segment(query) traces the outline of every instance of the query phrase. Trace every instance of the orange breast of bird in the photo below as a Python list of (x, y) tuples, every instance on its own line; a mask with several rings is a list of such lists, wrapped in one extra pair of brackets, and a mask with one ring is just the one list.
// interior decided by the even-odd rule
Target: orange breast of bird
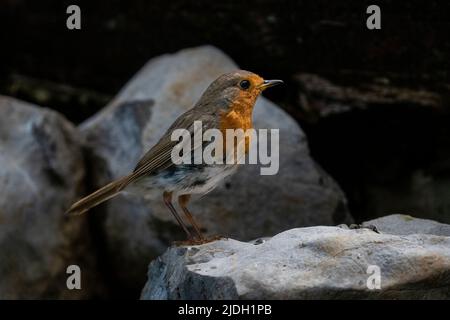
[[(220, 128), (223, 137), (223, 141), (224, 155), (227, 155), (227, 138), (226, 129), (242, 129), (244, 132), (249, 129), (253, 129), (252, 118), (252, 112), (253, 106), (246, 103), (240, 103), (235, 103), (228, 108), (230, 109), (226, 112), (223, 112), (220, 117)], [(245, 155), (249, 152), (250, 142), (250, 135), (243, 135), (244, 142), (239, 136), (235, 140), (233, 149), (235, 158), (237, 156), (238, 146), (243, 146)], [(228, 143), (232, 146), (232, 142)]]

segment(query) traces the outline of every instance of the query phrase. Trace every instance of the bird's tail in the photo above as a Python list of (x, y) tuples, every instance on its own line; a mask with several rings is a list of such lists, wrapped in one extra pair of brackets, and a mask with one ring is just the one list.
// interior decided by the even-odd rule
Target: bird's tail
[(100, 204), (110, 199), (115, 196), (123, 190), (124, 186), (124, 180), (128, 177), (125, 177), (118, 180), (112, 182), (89, 195), (73, 204), (66, 212), (66, 214), (79, 215)]

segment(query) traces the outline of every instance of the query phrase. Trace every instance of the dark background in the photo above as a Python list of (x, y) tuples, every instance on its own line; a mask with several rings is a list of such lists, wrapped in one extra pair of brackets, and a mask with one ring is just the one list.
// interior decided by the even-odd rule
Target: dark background
[[(2, 42), (0, 53), (0, 94), (12, 96), (57, 110), (76, 123), (80, 123), (103, 107), (132, 75), (152, 57), (190, 47), (206, 44), (215, 45), (231, 56), (240, 66), (269, 78), (282, 78), (287, 84), (284, 89), (268, 92), (266, 96), (276, 102), (298, 121), (307, 134), (313, 156), (338, 182), (346, 193), (353, 216), (359, 221), (373, 217), (398, 212), (450, 222), (450, 118), (449, 114), (450, 6), (447, 1), (282, 1), (179, 1), (41, 1), (3, 0), (0, 5), (0, 35)], [(382, 15), (382, 30), (366, 29), (366, 9), (369, 4), (379, 4)], [(66, 9), (70, 3), (81, 6), (82, 30), (66, 29)]]

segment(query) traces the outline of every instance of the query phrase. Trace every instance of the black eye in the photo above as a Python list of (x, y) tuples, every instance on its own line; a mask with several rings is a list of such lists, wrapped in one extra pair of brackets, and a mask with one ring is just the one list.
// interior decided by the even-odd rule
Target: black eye
[(242, 89), (247, 90), (249, 87), (250, 89), (250, 81), (246, 80), (242, 80), (239, 84), (239, 85)]

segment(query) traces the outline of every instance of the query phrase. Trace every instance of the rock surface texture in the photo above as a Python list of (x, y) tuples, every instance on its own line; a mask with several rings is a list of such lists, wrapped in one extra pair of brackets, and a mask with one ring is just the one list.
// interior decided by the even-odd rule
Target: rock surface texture
[[(272, 235), (293, 226), (302, 226), (320, 224), (331, 225), (350, 220), (344, 196), (337, 184), (310, 158), (306, 137), (294, 120), (278, 107), (264, 98), (260, 98), (254, 110), (254, 123), (256, 128), (280, 129), (280, 169), (278, 174), (273, 176), (260, 176), (258, 165), (248, 165), (241, 167), (237, 174), (200, 201), (192, 203), (191, 208), (206, 233), (213, 234), (225, 234), (243, 240), (248, 240), (265, 235)], [(207, 46), (181, 51), (175, 54), (161, 56), (151, 60), (137, 73), (104, 110), (81, 125), (90, 159), (93, 184), (98, 187), (131, 172), (139, 159), (160, 137), (175, 119), (193, 106), (207, 86), (221, 74), (238, 68), (228, 57), (216, 48)], [(105, 204), (101, 223), (112, 262), (120, 276), (127, 277), (124, 281), (140, 286), (144, 280), (148, 260), (162, 253), (171, 241), (185, 237), (162, 202), (162, 190), (154, 190), (145, 199), (123, 194)], [(125, 275), (120, 271), (125, 264), (136, 271)]]
[(450, 225), (427, 219), (420, 219), (408, 215), (398, 214), (394, 214), (364, 222), (363, 225), (374, 225), (381, 233), (385, 233), (398, 235), (421, 234), (429, 234), (450, 237)]
[[(142, 292), (141, 299), (364, 299), (368, 298), (397, 299), (450, 299), (450, 237), (427, 234), (410, 234), (401, 236), (392, 234), (379, 234), (367, 229), (350, 230), (337, 227), (318, 227), (291, 229), (259, 244), (247, 243), (226, 239), (198, 246), (172, 247), (163, 255), (149, 265), (148, 280)], [(379, 267), (380, 275), (380, 289), (376, 288), (373, 265)], [(422, 230), (430, 231), (435, 222), (422, 222)], [(399, 234), (403, 233), (406, 228), (397, 223)], [(379, 220), (397, 220), (396, 215)], [(393, 233), (397, 233), (397, 229), (392, 228)], [(381, 222), (379, 228), (384, 229)]]
[[(55, 112), (10, 98), (0, 96), (0, 108), (2, 112), (0, 119), (0, 275), (0, 299), (72, 298), (87, 297), (88, 289), (69, 291), (66, 286), (66, 266), (76, 263), (87, 272), (86, 266), (82, 263), (85, 259), (80, 260), (80, 253), (84, 251), (85, 228), (85, 218), (67, 219), (63, 213), (72, 202), (82, 194), (84, 174), (84, 164), (78, 136), (74, 127), (61, 116)], [(84, 252), (84, 256), (89, 256), (89, 252)]]

